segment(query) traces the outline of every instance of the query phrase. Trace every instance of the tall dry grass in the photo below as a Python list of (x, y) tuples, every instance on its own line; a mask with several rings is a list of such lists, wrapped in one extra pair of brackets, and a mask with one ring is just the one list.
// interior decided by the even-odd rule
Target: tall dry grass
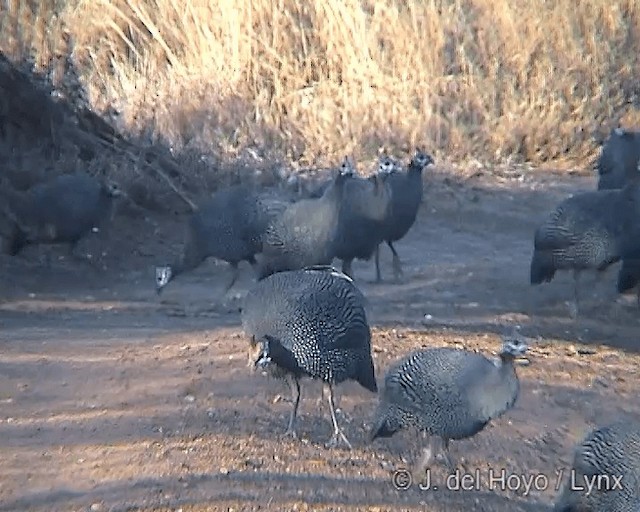
[(603, 125), (607, 131), (623, 115), (633, 122), (640, 99), (640, 3), (634, 0), (319, 0), (304, 2), (289, 0), (99, 0), (31, 2), (12, 0), (1, 18), (2, 48), (14, 55), (32, 51), (43, 66), (62, 49), (65, 33), (74, 44), (74, 57), (91, 102), (98, 111), (118, 111), (123, 128), (167, 141), (177, 149), (185, 147), (231, 154), (246, 146), (265, 153), (277, 151), (302, 164), (334, 162), (344, 152), (362, 158), (373, 157), (380, 147), (403, 153), (420, 144), (449, 159), (477, 158), (486, 161), (514, 158), (539, 163), (547, 161), (582, 162), (596, 150), (591, 134)]

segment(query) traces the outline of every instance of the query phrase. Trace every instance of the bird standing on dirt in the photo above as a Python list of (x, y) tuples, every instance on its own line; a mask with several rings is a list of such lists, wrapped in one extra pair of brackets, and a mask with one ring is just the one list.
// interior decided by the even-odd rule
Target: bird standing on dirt
[(454, 469), (448, 450), (449, 441), (467, 438), (476, 435), (492, 420), (500, 416), (514, 405), (518, 397), (520, 387), (513, 360), (525, 353), (528, 348), (526, 342), (517, 335), (504, 338), (498, 362), (493, 362), (479, 353), (444, 347), (414, 351), (393, 364), (387, 371), (374, 418), (374, 425), (371, 431), (371, 439), (390, 437), (400, 430), (412, 427), (430, 437), (428, 443), (417, 466), (417, 472), (421, 475), (433, 460), (441, 456), (448, 467)]
[[(423, 199), (423, 192), (422, 171), (429, 165), (434, 163), (433, 157), (418, 149), (405, 172), (394, 170), (390, 172), (388, 166), (381, 170), (385, 180), (391, 190), (391, 200), (390, 211), (384, 224), (382, 234), (382, 240), (386, 241), (393, 254), (393, 270), (397, 281), (403, 273), (399, 256), (393, 244), (404, 237), (416, 221), (417, 214)], [(379, 283), (382, 279), (379, 262), (379, 244), (375, 251), (376, 278)]]
[(186, 228), (184, 245), (180, 257), (172, 264), (155, 267), (156, 289), (159, 294), (170, 281), (182, 273), (193, 270), (209, 257), (213, 257), (226, 261), (231, 265), (233, 273), (230, 283), (226, 286), (226, 292), (235, 284), (239, 273), (238, 265), (243, 259), (255, 267), (257, 263), (255, 257), (262, 249), (262, 238), (270, 222), (286, 208), (288, 202), (278, 197), (265, 193), (258, 193), (244, 185), (234, 185), (220, 190), (202, 204), (198, 210), (191, 215)]
[(353, 278), (352, 263), (353, 259), (370, 260), (382, 240), (383, 229), (390, 213), (391, 197), (391, 189), (383, 177), (383, 173), (392, 171), (393, 163), (389, 160), (380, 161), (379, 171), (368, 179), (355, 177), (346, 183), (341, 205), (335, 247), (335, 257), (342, 260), (342, 272)]
[(14, 228), (8, 244), (10, 255), (17, 255), (24, 247), (34, 244), (53, 244), (64, 243), (69, 244), (69, 254), (73, 255), (77, 244), (82, 238), (94, 229), (99, 229), (104, 239), (107, 238), (109, 224), (112, 220), (114, 199), (125, 195), (114, 183), (104, 183), (93, 177), (85, 174), (64, 174), (42, 183), (33, 186), (25, 192), (14, 191), (5, 183), (0, 192), (1, 211), (14, 223)]
[(334, 257), (341, 203), (346, 183), (353, 178), (354, 170), (346, 156), (338, 173), (319, 199), (303, 199), (291, 205), (268, 227), (263, 240), (263, 251), (260, 264), (259, 279), (280, 271), (301, 269), (313, 265), (330, 265)]
[(611, 132), (607, 140), (603, 146), (597, 164), (597, 168), (599, 176), (598, 186), (598, 190), (617, 189), (622, 189), (630, 177), (634, 174), (637, 166), (640, 161), (640, 132), (634, 132), (625, 130), (621, 128), (615, 128)]
[(300, 379), (305, 376), (323, 381), (324, 391), (328, 399), (334, 434), (327, 446), (337, 446), (340, 441), (350, 448), (350, 443), (338, 425), (334, 402), (334, 386), (347, 380), (354, 380), (371, 392), (378, 392), (371, 352), (371, 335), (364, 307), (365, 298), (349, 277), (330, 266), (316, 266), (300, 270), (278, 272), (258, 282), (247, 296), (242, 312), (243, 329), (250, 339), (249, 363), (255, 367), (268, 369), (272, 376), (284, 378), (289, 382), (293, 397), (293, 407), (285, 435), (296, 437), (295, 423), (300, 399)]
[(596, 428), (585, 437), (575, 450), (570, 479), (557, 497), (553, 512), (640, 512), (640, 423), (625, 421), (617, 421), (610, 424)]
[(542, 225), (536, 231), (534, 237), (534, 250), (530, 267), (530, 283), (535, 285), (551, 281), (558, 270), (573, 270), (574, 278), (574, 297), (570, 307), (571, 316), (576, 318), (579, 312), (579, 277), (584, 270), (595, 270), (599, 280), (607, 268), (621, 259), (626, 237), (633, 236), (640, 222), (640, 188), (639, 183), (640, 171), (628, 181), (623, 189), (594, 191), (577, 194), (561, 202)]

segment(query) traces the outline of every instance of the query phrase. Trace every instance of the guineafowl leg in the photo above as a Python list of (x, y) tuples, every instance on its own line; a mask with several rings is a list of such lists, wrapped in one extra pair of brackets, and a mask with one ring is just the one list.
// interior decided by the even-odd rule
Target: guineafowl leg
[(449, 450), (449, 440), (447, 439), (437, 438), (436, 443), (440, 444), (439, 454), (442, 460), (448, 469), (453, 472), (455, 469)]
[(300, 398), (300, 387), (298, 379), (294, 376), (289, 375), (287, 378), (291, 389), (292, 395), (293, 408), (291, 412), (287, 430), (285, 431), (284, 436), (288, 436), (294, 438), (298, 438), (295, 429), (295, 425)]
[(382, 282), (382, 280), (380, 268), (380, 264), (379, 259), (380, 249), (379, 245), (377, 245), (375, 251), (375, 257), (376, 277), (376, 282), (378, 283)]
[(427, 445), (423, 450), (422, 454), (416, 465), (416, 472), (421, 475), (424, 476), (426, 470), (432, 462), (441, 459), (449, 471), (453, 471), (455, 469), (448, 450), (448, 440), (445, 440), (438, 436), (430, 436)]
[(570, 316), (574, 319), (578, 318), (579, 310), (579, 283), (581, 271), (576, 269), (573, 273), (574, 275), (574, 293), (573, 302), (569, 304), (569, 310)]
[(387, 241), (387, 243), (392, 252), (393, 256), (393, 269), (396, 280), (400, 280), (400, 279), (403, 274), (401, 263), (399, 256), (391, 241)]
[(234, 263), (230, 263), (230, 265), (232, 269), (232, 278), (230, 282), (226, 287), (224, 293), (227, 293), (233, 286), (236, 282), (239, 275), (239, 269), (238, 264), (239, 263), (235, 262)]
[(347, 438), (338, 425), (335, 409), (333, 389), (332, 384), (324, 383), (325, 393), (328, 393), (328, 399), (332, 423), (334, 432), (332, 437), (327, 444), (328, 449), (329, 448), (337, 447), (341, 440), (348, 449), (352, 449), (351, 445)]
[(420, 456), (416, 462), (413, 472), (414, 473), (414, 477), (421, 481), (425, 477), (426, 471), (435, 459), (435, 453), (433, 447), (433, 441), (431, 437), (427, 435), (427, 444), (422, 450)]

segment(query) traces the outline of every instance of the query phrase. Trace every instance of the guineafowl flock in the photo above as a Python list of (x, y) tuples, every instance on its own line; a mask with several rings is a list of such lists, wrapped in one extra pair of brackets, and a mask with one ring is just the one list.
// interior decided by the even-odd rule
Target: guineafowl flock
[[(235, 284), (242, 260), (254, 268), (256, 278), (243, 303), (241, 314), (251, 369), (288, 382), (292, 392), (292, 409), (284, 434), (295, 438), (302, 379), (320, 380), (328, 403), (333, 433), (326, 446), (352, 448), (336, 411), (335, 396), (337, 386), (351, 379), (379, 398), (372, 408), (368, 438), (372, 447), (404, 429), (412, 429), (427, 436), (426, 446), (413, 471), (419, 475), (439, 459), (452, 471), (456, 465), (449, 453), (449, 441), (472, 437), (515, 406), (520, 390), (515, 361), (526, 353), (530, 342), (516, 331), (503, 336), (503, 346), (495, 360), (470, 350), (436, 347), (409, 352), (389, 366), (379, 387), (372, 352), (372, 339), (366, 310), (367, 300), (354, 277), (352, 261), (375, 259), (376, 281), (382, 281), (379, 258), (380, 247), (384, 242), (392, 252), (394, 278), (399, 281), (404, 271), (395, 245), (414, 225), (423, 197), (423, 171), (435, 160), (419, 148), (405, 168), (386, 155), (380, 158), (378, 169), (368, 179), (357, 175), (353, 162), (346, 157), (327, 184), (312, 195), (294, 202), (238, 184), (218, 191), (193, 212), (185, 227), (182, 254), (172, 263), (155, 267), (156, 290), (159, 294), (169, 282), (211, 257), (230, 263), (233, 274), (226, 291)], [(615, 129), (604, 144), (598, 164), (600, 179), (597, 190), (577, 194), (562, 201), (534, 233), (530, 275), (531, 285), (552, 281), (557, 271), (573, 271), (575, 282), (572, 316), (579, 315), (579, 275), (588, 269), (600, 275), (612, 264), (622, 261), (617, 286), (619, 293), (639, 286), (640, 270), (640, 134)], [(87, 177), (67, 176), (20, 193), (2, 187), (0, 211), (15, 224), (8, 250), (13, 255), (29, 243), (75, 243), (94, 227), (106, 225), (111, 215), (113, 199), (123, 194), (118, 188)], [(577, 475), (624, 475), (622, 488), (593, 491), (588, 497), (566, 486), (558, 495), (555, 511), (640, 511), (640, 424), (614, 422), (598, 426), (576, 449), (573, 468)], [(343, 262), (341, 271), (332, 265), (335, 258)]]

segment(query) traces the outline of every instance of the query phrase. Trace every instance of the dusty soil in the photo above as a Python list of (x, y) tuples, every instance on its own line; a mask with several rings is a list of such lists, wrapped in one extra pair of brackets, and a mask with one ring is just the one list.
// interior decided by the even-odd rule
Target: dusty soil
[[(222, 291), (230, 276), (227, 265), (211, 262), (171, 283), (162, 297), (155, 296), (152, 267), (178, 253), (183, 218), (117, 219), (103, 271), (83, 262), (60, 258), (65, 249), (30, 248), (21, 257), (0, 259), (0, 510), (24, 511), (125, 510), (165, 511), (244, 510), (497, 510), (547, 511), (556, 493), (558, 476), (566, 478), (573, 446), (591, 426), (622, 415), (640, 419), (640, 399), (637, 394), (639, 317), (634, 297), (615, 297), (615, 266), (600, 284), (585, 276), (583, 317), (571, 321), (565, 301), (572, 297), (571, 275), (559, 275), (553, 283), (531, 288), (528, 278), (534, 226), (559, 199), (574, 191), (595, 187), (593, 178), (526, 172), (523, 176), (475, 177), (463, 186), (448, 184), (442, 176), (428, 177), (425, 204), (411, 233), (397, 245), (405, 266), (405, 281), (398, 285), (391, 280), (390, 252), (383, 248), (386, 284), (373, 285), (373, 263), (359, 262), (354, 267), (358, 282), (368, 297), (378, 379), (391, 361), (418, 346), (457, 345), (492, 353), (499, 347), (499, 334), (518, 324), (525, 335), (535, 338), (527, 365), (518, 368), (523, 388), (515, 408), (472, 439), (451, 445), (460, 470), (480, 478), (473, 490), (446, 489), (444, 469), (434, 468), (431, 480), (440, 490), (396, 490), (391, 482), (394, 470), (411, 466), (418, 448), (418, 437), (410, 433), (367, 445), (366, 433), (376, 397), (352, 383), (339, 387), (341, 416), (354, 450), (325, 449), (331, 426), (326, 405), (319, 405), (319, 383), (305, 383), (299, 427), (302, 441), (281, 440), (290, 404), (273, 398), (288, 391), (282, 383), (248, 371), (238, 313), (241, 301), (253, 279), (249, 270), (226, 296)], [(538, 477), (537, 487), (528, 492), (511, 477), (511, 490), (488, 481), (502, 470), (508, 476)], [(57, 257), (49, 270), (40, 263), (40, 255), (49, 249)], [(88, 239), (78, 252), (97, 252), (100, 240)]]

